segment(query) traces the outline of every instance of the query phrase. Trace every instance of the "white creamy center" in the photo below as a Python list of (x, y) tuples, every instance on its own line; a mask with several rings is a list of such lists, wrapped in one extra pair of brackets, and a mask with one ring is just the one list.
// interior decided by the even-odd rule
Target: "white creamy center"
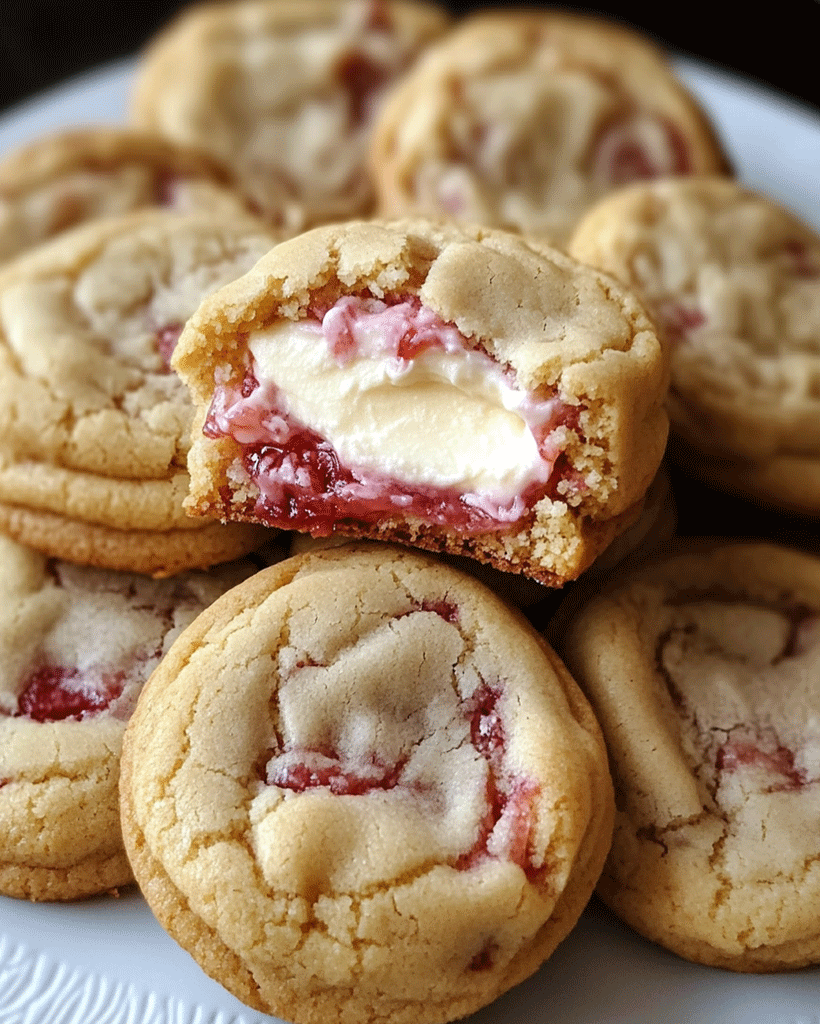
[(286, 321), (253, 335), (250, 346), (259, 384), (274, 384), (280, 391), (281, 411), (330, 441), (344, 465), (367, 472), (385, 474), (407, 483), (513, 498), (533, 482), (547, 480), (552, 466), (544, 460), (533, 430), (549, 424), (556, 414), (557, 400), (537, 400), (510, 385), (501, 367), (483, 352), (449, 346), (422, 349), (411, 361), (386, 353), (377, 336), (378, 324), (358, 323), (354, 332), (356, 355), (337, 358), (323, 340), (319, 323)]

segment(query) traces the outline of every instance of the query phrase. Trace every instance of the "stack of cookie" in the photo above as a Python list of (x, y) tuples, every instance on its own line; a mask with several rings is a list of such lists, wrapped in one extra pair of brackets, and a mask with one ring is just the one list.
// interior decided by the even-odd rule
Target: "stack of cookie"
[[(714, 484), (816, 515), (820, 241), (793, 217), (737, 186), (708, 118), (651, 42), (616, 26), (547, 11), (482, 13), (458, 21), (422, 0), (239, 0), (191, 6), (150, 45), (137, 66), (131, 125), (41, 140), (0, 164), (0, 259), (0, 551), (7, 564), (0, 799), (2, 892), (34, 899), (72, 899), (137, 880), (159, 922), (210, 974), (250, 1006), (304, 1024), (337, 1020), (448, 1021), (476, 1010), (534, 972), (573, 927), (594, 888), (634, 927), (686, 957), (746, 971), (817, 960), (815, 931), (785, 896), (755, 925), (735, 911), (735, 884), (761, 908), (779, 867), (777, 835), (798, 798), (806, 841), (788, 876), (812, 885), (815, 759), (813, 692), (820, 594), (814, 560), (776, 549), (712, 547), (658, 569), (626, 568), (669, 542), (675, 526), (664, 460), (671, 417), (674, 453)], [(578, 612), (619, 566), (622, 590)], [(775, 712), (783, 679), (801, 693), (781, 723)], [(295, 535), (333, 547), (286, 557)], [(651, 910), (661, 892), (669, 927)], [(756, 826), (767, 840), (746, 854)]]

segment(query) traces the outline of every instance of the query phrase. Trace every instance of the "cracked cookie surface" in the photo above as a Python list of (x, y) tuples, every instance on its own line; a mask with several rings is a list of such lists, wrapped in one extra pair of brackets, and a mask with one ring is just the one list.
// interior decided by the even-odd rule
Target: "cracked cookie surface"
[(464, 555), (555, 586), (575, 577), (636, 518), (665, 448), (667, 366), (648, 319), (628, 291), (554, 249), (530, 244), (512, 233), (423, 222), (368, 222), (320, 227), (277, 246), (248, 275), (209, 297), (186, 325), (173, 364), (191, 390), (197, 410), (189, 460), (192, 488), (186, 506), (195, 515), (253, 522), (320, 535), (339, 532)]
[(630, 181), (668, 175), (723, 172), (727, 163), (709, 122), (661, 52), (649, 40), (611, 22), (552, 11), (503, 11), (477, 13), (462, 20), (447, 36), (433, 45), (391, 93), (377, 120), (370, 155), (380, 217), (417, 215), (451, 219), (520, 231), (562, 245), (580, 215), (598, 199)]
[(245, 272), (277, 239), (256, 221), (200, 214), (185, 217), (167, 212), (141, 211), (123, 217), (98, 220), (70, 231), (6, 265), (0, 275), (0, 526), (18, 540), (58, 557), (77, 558), (105, 567), (165, 574), (238, 556), (258, 544), (258, 533), (212, 525), (204, 531), (183, 512), (182, 501), (188, 486), (186, 459), (192, 410), (186, 389), (168, 364), (182, 325), (208, 292)]
[(233, 563), (211, 573), (193, 572), (162, 580), (51, 561), (0, 536), (1, 585), (0, 636), (3, 670), (0, 682), (0, 893), (35, 900), (70, 900), (88, 896), (134, 880), (121, 841), (118, 794), (119, 758), (123, 734), (141, 687), (177, 635), (211, 601), (256, 570), (251, 562)]
[(816, 514), (820, 503), (820, 236), (789, 211), (729, 179), (706, 177), (635, 185), (599, 203), (579, 224), (567, 248), (578, 258), (614, 275), (634, 291), (656, 323), (660, 337), (670, 353), (672, 374), (668, 404), (674, 440), (671, 451), (688, 470), (717, 485), (780, 507)]
[(526, 623), (474, 580), (418, 554), (382, 545), (365, 545), (290, 558), (241, 585), (197, 619), (174, 646), (143, 693), (125, 739), (121, 790), (124, 834), (135, 875), (160, 923), (212, 976), (250, 1006), (295, 1021), (447, 1021), (474, 1011), (533, 972), (574, 925), (592, 889), (611, 838), (611, 789), (601, 737), (588, 705), (560, 662)]
[(569, 667), (591, 699), (608, 744), (616, 789), (616, 827), (612, 850), (597, 891), (636, 930), (689, 959), (741, 971), (775, 971), (820, 962), (820, 935), (816, 911), (820, 882), (820, 733), (820, 559), (771, 544), (711, 543), (702, 550), (681, 554), (644, 569), (587, 606), (571, 626), (564, 653)]
[(139, 63), (132, 107), (133, 122), (182, 143), (208, 152), (232, 169), (245, 192), (266, 219), (292, 233), (316, 224), (368, 214), (373, 204), (372, 186), (363, 164), (374, 116), (385, 90), (404, 73), (427, 43), (442, 34), (450, 23), (444, 8), (414, 0), (242, 0), (234, 3), (202, 3), (192, 5), (151, 43)]
[(96, 218), (123, 214), (136, 209), (160, 207), (183, 213), (201, 209), (217, 215), (246, 216), (251, 212), (248, 203), (230, 183), (228, 173), (204, 154), (175, 145), (153, 132), (101, 125), (93, 128), (75, 129), (41, 137), (7, 154), (0, 164), (0, 259), (6, 260), (67, 229)]

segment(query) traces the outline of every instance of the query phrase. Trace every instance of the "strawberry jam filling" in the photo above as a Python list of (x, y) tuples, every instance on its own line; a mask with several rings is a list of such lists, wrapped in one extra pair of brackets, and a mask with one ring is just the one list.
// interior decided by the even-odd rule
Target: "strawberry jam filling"
[[(468, 789), (463, 798), (471, 802), (476, 795), (485, 797), (477, 806), (478, 821), (464, 832), (465, 850), (460, 854), (453, 852), (453, 865), (459, 870), (470, 870), (489, 859), (510, 861), (520, 867), (532, 881), (544, 871), (532, 863), (530, 848), (539, 784), (511, 771), (507, 763), (507, 733), (504, 720), (504, 687), (480, 682), (471, 695), (454, 703), (451, 724), (445, 728), (448, 749), (470, 753), (467, 758), (459, 754), (456, 764), (471, 765), (469, 774), (462, 776)], [(334, 726), (330, 723), (315, 730), (315, 723), (323, 721), (312, 710), (305, 718), (311, 724), (298, 740), (276, 733), (274, 745), (263, 753), (256, 769), (263, 784), (298, 794), (320, 789), (336, 796), (356, 798), (398, 790), (400, 799), (421, 800), (427, 814), (436, 815), (452, 800), (440, 791), (453, 784), (445, 766), (432, 776), (427, 768), (418, 773), (417, 752), (423, 766), (430, 762), (429, 733), (414, 733), (414, 726), (403, 726), (404, 739), (383, 756), (374, 751), (370, 739), (359, 748), (333, 737)], [(389, 735), (392, 723), (384, 723), (382, 710), (374, 710), (374, 722), (368, 724), (368, 705), (366, 700), (354, 725), (340, 725), (341, 734), (367, 737), (383, 728)], [(458, 622), (459, 607), (446, 601), (424, 601), (394, 619), (402, 620), (408, 615), (436, 615), (451, 626)], [(282, 721), (296, 723), (293, 706), (286, 699)], [(411, 721), (415, 715), (405, 710), (401, 722)], [(380, 709), (391, 704), (378, 701), (372, 707)], [(301, 695), (301, 680), (294, 681)]]
[(69, 719), (82, 720), (106, 710), (122, 693), (125, 677), (125, 672), (99, 672), (96, 679), (92, 679), (90, 673), (82, 673), (76, 668), (53, 665), (45, 665), (35, 670), (24, 683), (18, 698), (17, 715), (30, 718), (39, 723), (61, 721)]
[(158, 329), (155, 334), (157, 350), (164, 363), (165, 368), (170, 371), (171, 367), (171, 359), (177, 343), (182, 331), (182, 325), (174, 323)]
[[(789, 690), (797, 692), (816, 674), (817, 655), (820, 650), (820, 617), (816, 610), (796, 601), (747, 597), (717, 587), (685, 589), (669, 602), (682, 612), (682, 621), (660, 638), (656, 661), (676, 709), (699, 749), (700, 763), (695, 769), (721, 785), (721, 777), (744, 776), (744, 784), (764, 793), (797, 791), (818, 781), (811, 754), (817, 742), (812, 719), (801, 706), (796, 718)], [(778, 725), (772, 709), (779, 704), (782, 722)]]
[(0, 696), (0, 715), (42, 723), (80, 722), (102, 716), (124, 722), (130, 717), (143, 684), (159, 662), (170, 640), (224, 588), (202, 574), (184, 574), (174, 578), (155, 580), (137, 575), (55, 561), (48, 564), (43, 589), (59, 610), (46, 630), (36, 633), (22, 667)]
[(780, 780), (771, 789), (778, 791), (786, 791), (799, 789), (808, 782), (805, 771), (796, 768), (794, 752), (780, 744), (771, 750), (764, 749), (763, 745), (749, 742), (731, 741), (719, 748), (716, 763), (717, 770), (732, 772), (744, 768), (759, 769)]
[(690, 154), (685, 139), (674, 125), (662, 118), (644, 113), (630, 113), (605, 125), (595, 144), (593, 159), (595, 177), (611, 186), (624, 185), (634, 181), (651, 179), (667, 175), (682, 175), (691, 173), (692, 169)]
[(309, 789), (326, 788), (335, 795), (363, 795), (374, 790), (387, 790), (396, 787), (402, 765), (384, 766), (374, 758), (364, 765), (346, 765), (341, 757), (335, 752), (305, 751), (302, 755), (302, 760), (297, 763), (278, 764), (268, 769), (265, 779), (267, 784), (297, 792), (304, 792)]
[(520, 390), (512, 374), (412, 296), (387, 302), (367, 296), (346, 296), (329, 308), (314, 307), (304, 321), (281, 323), (249, 340), (250, 358), (243, 380), (218, 384), (203, 430), (211, 438), (232, 437), (240, 447), (239, 463), (259, 491), (252, 507), (241, 511), (270, 525), (328, 535), (340, 520), (376, 523), (401, 514), (468, 533), (504, 529), (520, 521), (540, 496), (555, 494), (558, 483), (573, 487), (565, 460), (558, 462), (571, 430), (577, 429), (579, 410), (552, 396)]
[(471, 739), (474, 747), (488, 764), (486, 811), (481, 822), (477, 839), (472, 848), (460, 857), (457, 867), (468, 870), (490, 856), (503, 857), (522, 868), (531, 880), (537, 877), (538, 871), (528, 858), (529, 840), (533, 822), (535, 800), (539, 792), (539, 786), (531, 780), (514, 777), (508, 778), (503, 763), (506, 745), (506, 736), (499, 706), (503, 695), (501, 689), (482, 683), (475, 691), (467, 706)]
[[(465, 708), (471, 743), (479, 755), (487, 762), (486, 801), (474, 845), (458, 858), (455, 866), (460, 870), (469, 870), (489, 858), (504, 858), (521, 867), (532, 881), (540, 872), (529, 860), (529, 843), (539, 786), (531, 780), (508, 776), (503, 764), (506, 742), (505, 730), (499, 708), (503, 691), (483, 683), (466, 703)], [(418, 787), (403, 780), (406, 760), (387, 765), (375, 754), (355, 760), (331, 749), (291, 749), (278, 753), (269, 751), (259, 774), (266, 784), (297, 793), (315, 789), (325, 789), (338, 796), (364, 796), (373, 792), (403, 788), (415, 791)]]
[(674, 346), (687, 341), (693, 333), (706, 325), (707, 321), (705, 313), (695, 305), (678, 301), (670, 301), (659, 304), (655, 311), (658, 324), (664, 339)]

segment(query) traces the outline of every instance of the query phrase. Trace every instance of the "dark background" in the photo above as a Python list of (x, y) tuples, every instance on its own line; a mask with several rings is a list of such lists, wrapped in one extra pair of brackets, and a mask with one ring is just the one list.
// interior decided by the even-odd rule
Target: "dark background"
[[(564, 8), (610, 16), (641, 29), (669, 47), (757, 79), (820, 107), (820, 2), (816, 0), (785, 0), (756, 7), (726, 2), (667, 2), (663, 4), (615, 3), (597, 6), (563, 4)], [(5, 0), (0, 7), (0, 109), (94, 65), (136, 52), (165, 21), (186, 4), (182, 0), (78, 0)], [(458, 12), (485, 6), (504, 6), (503, 1), (492, 3), (449, 3)]]

